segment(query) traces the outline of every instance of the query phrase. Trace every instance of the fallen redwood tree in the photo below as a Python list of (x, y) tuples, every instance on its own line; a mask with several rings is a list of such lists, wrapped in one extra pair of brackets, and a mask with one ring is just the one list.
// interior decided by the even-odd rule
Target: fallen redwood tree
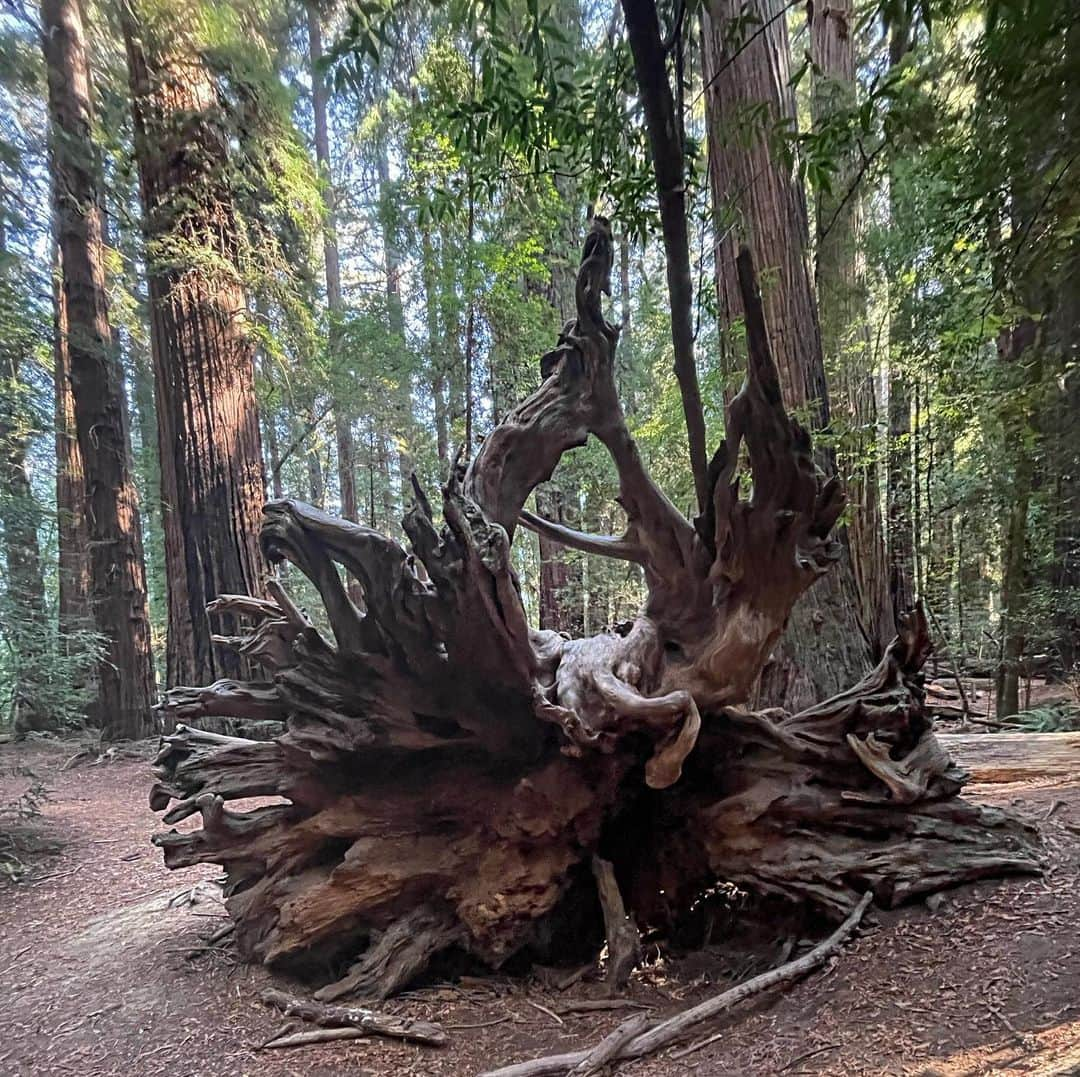
[[(551, 956), (570, 938), (603, 940), (599, 901), (610, 924), (624, 923), (621, 902), (639, 925), (661, 926), (677, 918), (717, 879), (807, 905), (840, 922), (869, 890), (884, 907), (976, 877), (1038, 870), (1034, 832), (1015, 818), (958, 798), (965, 776), (939, 745), (925, 711), (920, 670), (930, 651), (926, 619), (914, 609), (877, 667), (850, 690), (801, 713), (755, 712), (744, 707), (797, 598), (827, 570), (839, 551), (830, 533), (845, 505), (841, 486), (814, 468), (809, 435), (784, 410), (749, 254), (738, 259), (749, 346), (747, 381), (727, 410), (726, 433), (708, 468), (710, 500), (702, 516), (688, 521), (652, 481), (627, 428), (612, 376), (617, 331), (603, 320), (599, 303), (611, 265), (599, 225), (578, 273), (578, 316), (541, 362), (542, 385), (495, 428), (469, 466), (456, 466), (443, 492), (441, 522), (420, 487), (403, 524), (411, 547), (289, 499), (268, 504), (261, 542), (270, 560), (288, 559), (314, 583), (324, 605), (333, 639), (326, 638), (274, 580), (267, 600), (236, 596), (218, 602), (253, 622), (249, 635), (225, 641), (268, 670), (266, 682), (175, 690), (165, 707), (176, 714), (285, 719), (285, 731), (273, 741), (247, 741), (180, 726), (162, 741), (150, 803), (170, 825), (199, 812), (202, 829), (155, 835), (168, 867), (221, 863), (238, 947), (246, 957), (331, 978), (315, 997), (385, 996), (418, 975), (440, 952), (455, 948), (495, 967), (520, 952)], [(568, 546), (642, 565), (647, 588), (645, 605), (629, 631), (577, 640), (529, 628), (509, 550), (521, 524)], [(533, 516), (523, 506), (566, 451), (594, 435), (615, 462), (628, 527), (621, 537), (585, 535)], [(636, 931), (611, 931), (612, 965), (626, 973), (637, 944)], [(272, 795), (280, 801), (240, 813), (226, 801)], [(364, 610), (353, 603), (342, 581), (342, 569), (360, 581)]]

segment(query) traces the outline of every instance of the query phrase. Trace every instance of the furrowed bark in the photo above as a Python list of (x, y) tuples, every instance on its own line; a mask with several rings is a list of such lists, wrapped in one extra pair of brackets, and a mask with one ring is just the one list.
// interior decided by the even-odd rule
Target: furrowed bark
[[(259, 508), (264, 496), (261, 438), (254, 389), (254, 344), (247, 327), (248, 313), (239, 268), (239, 230), (228, 172), (228, 134), (216, 81), (199, 48), (195, 27), (180, 6), (153, 7), (136, 0), (125, 0), (120, 10), (127, 55), (148, 264), (151, 335), (160, 454), (169, 618), (166, 679), (170, 687), (246, 675), (249, 668), (240, 656), (214, 648), (207, 606), (221, 593), (259, 593), (264, 566), (258, 548)], [(236, 625), (226, 616), (216, 626), (231, 635)]]
[(90, 568), (90, 604), (94, 625), (105, 645), (97, 670), (98, 697), (96, 712), (106, 738), (139, 738), (150, 732), (150, 707), (155, 691), (151, 652), (140, 516), (131, 466), (127, 408), (121, 365), (114, 348), (108, 308), (100, 185), (100, 167), (92, 139), (93, 97), (81, 10), (75, 0), (42, 0), (43, 45), (48, 73), (54, 201), (54, 226), (61, 255), (64, 316), (67, 324), (66, 357), (84, 485), (82, 492)]
[(75, 421), (68, 340), (68, 322), (66, 298), (64, 293), (59, 245), (53, 281), (54, 337), (54, 422), (57, 465), (56, 472), (57, 534), (58, 558), (58, 628), (62, 636), (88, 628), (92, 622), (89, 602), (90, 586), (90, 570), (84, 493), (85, 477)]
[[(815, 436), (829, 428), (831, 414), (819, 323), (809, 263), (808, 218), (804, 188), (765, 133), (775, 123), (796, 124), (785, 0), (711, 0), (702, 11), (703, 76), (705, 81), (710, 180), (717, 242), (716, 269), (718, 312), (727, 350), (737, 351), (731, 335), (743, 312), (743, 293), (736, 271), (736, 252), (744, 242), (769, 281), (762, 299), (784, 401)], [(835, 693), (867, 671), (871, 657), (857, 618), (858, 592), (846, 533), (837, 533), (839, 559), (836, 568), (793, 609), (790, 628), (763, 673), (759, 697), (763, 704), (799, 709)], [(836, 472), (834, 451), (819, 446), (814, 460), (829, 476)]]

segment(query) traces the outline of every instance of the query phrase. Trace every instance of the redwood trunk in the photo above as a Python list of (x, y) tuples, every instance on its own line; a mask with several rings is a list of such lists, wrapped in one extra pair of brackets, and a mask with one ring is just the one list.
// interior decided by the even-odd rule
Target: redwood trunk
[[(264, 482), (260, 432), (254, 389), (254, 345), (248, 331), (246, 301), (238, 270), (238, 228), (228, 176), (228, 147), (215, 80), (184, 27), (179, 9), (152, 13), (130, 4), (123, 11), (148, 259), (151, 330), (159, 436), (169, 609), (167, 676), (169, 685), (192, 684), (245, 673), (248, 665), (234, 654), (215, 651), (207, 606), (220, 594), (260, 592), (264, 565), (257, 544)], [(236, 620), (224, 614), (218, 628), (227, 635), (235, 634)]]
[[(729, 329), (744, 313), (735, 267), (738, 244), (746, 241), (768, 281), (763, 293), (764, 311), (785, 402), (817, 432), (827, 428), (830, 416), (820, 331), (808, 263), (808, 226), (804, 190), (787, 165), (776, 157), (766, 133), (758, 127), (747, 133), (747, 110), (766, 106), (768, 124), (783, 120), (795, 123), (795, 103), (791, 88), (786, 7), (780, 0), (753, 0), (746, 9), (740, 0), (711, 0), (702, 17), (710, 180), (715, 214), (718, 310), (722, 326)], [(836, 571), (794, 608), (789, 629), (762, 679), (761, 700), (796, 710), (836, 693), (864, 673), (870, 656), (856, 614), (859, 604), (847, 534), (840, 532), (841, 560)], [(830, 475), (836, 470), (833, 453), (820, 451), (816, 460)], [(747, 24), (746, 10), (757, 16), (761, 23)]]
[(80, 5), (74, 0), (44, 0), (41, 7), (52, 132), (56, 239), (60, 247), (67, 326), (67, 350), (77, 438), (85, 479), (85, 515), (90, 562), (91, 604), (95, 629), (104, 642), (104, 656), (98, 667), (98, 716), (106, 738), (141, 737), (151, 731), (150, 710), (155, 690), (151, 652), (140, 516), (131, 467), (127, 410), (122, 371), (114, 346), (108, 312), (100, 192), (100, 170), (93, 140), (92, 91)]
[[(859, 619), (876, 659), (894, 634), (896, 621), (890, 613), (883, 523), (879, 499), (879, 474), (877, 464), (877, 408), (868, 316), (868, 297), (865, 278), (863, 205), (858, 159), (853, 146), (840, 156), (829, 190), (822, 184), (816, 192), (816, 243), (815, 276), (824, 359), (836, 373), (837, 407), (842, 426), (838, 457), (852, 507), (849, 536)], [(815, 127), (824, 126), (834, 115), (847, 113), (857, 105), (854, 44), (856, 32), (853, 0), (840, 0), (809, 7), (812, 58), (815, 64), (812, 109)]]
[[(541, 535), (539, 539), (540, 570), (539, 587), (539, 628), (577, 635), (584, 634), (584, 600), (581, 557), (565, 550), (563, 546)], [(568, 524), (564, 494), (558, 483), (552, 482), (537, 490), (536, 495), (537, 513), (562, 525)]]
[(60, 257), (57, 249), (57, 265), (53, 285), (54, 424), (55, 434), (58, 569), (58, 627), (62, 643), (72, 633), (91, 629), (89, 548), (85, 513), (85, 478), (75, 419), (68, 340), (68, 321)]

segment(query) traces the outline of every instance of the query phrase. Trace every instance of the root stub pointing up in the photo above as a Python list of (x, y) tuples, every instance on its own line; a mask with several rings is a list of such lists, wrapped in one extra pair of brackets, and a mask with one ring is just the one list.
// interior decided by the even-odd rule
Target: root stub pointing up
[[(262, 542), (272, 560), (287, 558), (312, 581), (326, 610), (325, 636), (274, 580), (268, 600), (222, 599), (251, 623), (247, 635), (223, 639), (266, 670), (259, 683), (177, 689), (164, 711), (189, 718), (240, 711), (284, 719), (284, 733), (259, 743), (180, 726), (162, 741), (151, 802), (169, 824), (199, 814), (202, 829), (156, 836), (170, 868), (210, 861), (224, 866), (238, 949), (246, 958), (324, 977), (321, 998), (382, 997), (404, 986), (448, 948), (496, 967), (523, 950), (540, 958), (600, 946), (613, 891), (626, 906), (617, 922), (662, 929), (718, 879), (804, 903), (841, 922), (868, 892), (886, 906), (969, 878), (1038, 870), (1034, 832), (1016, 819), (958, 798), (965, 776), (938, 744), (924, 709), (920, 670), (930, 650), (924, 615), (915, 609), (877, 667), (848, 691), (796, 715), (742, 709), (797, 600), (837, 555), (830, 531), (843, 507), (843, 492), (814, 469), (809, 436), (784, 413), (749, 256), (741, 258), (751, 362), (709, 471), (711, 502), (691, 524), (648, 476), (622, 415), (614, 384), (615, 329), (597, 322), (598, 299), (544, 359), (543, 383), (491, 433), (468, 468), (456, 467), (443, 490), (441, 524), (422, 490), (404, 522), (409, 547), (293, 500), (268, 504)], [(592, 435), (604, 443), (616, 466), (628, 530), (616, 541), (567, 531), (560, 539), (641, 562), (649, 597), (630, 631), (574, 641), (529, 627), (510, 557), (510, 542), (527, 497), (567, 450)], [(601, 899), (590, 867), (596, 855), (619, 883)], [(228, 802), (267, 795), (278, 802), (239, 813)], [(360, 584), (365, 605), (359, 609), (342, 583), (342, 568)], [(754, 493), (746, 500), (737, 468), (748, 456)], [(634, 956), (625, 939), (611, 938), (612, 954)], [(578, 294), (597, 298), (596, 282), (585, 278)]]

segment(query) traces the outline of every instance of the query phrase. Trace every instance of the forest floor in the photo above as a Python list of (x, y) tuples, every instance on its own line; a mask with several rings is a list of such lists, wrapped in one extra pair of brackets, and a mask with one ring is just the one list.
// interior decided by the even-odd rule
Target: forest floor
[[(49, 792), (36, 828), (59, 849), (30, 857), (21, 882), (0, 883), (0, 1073), (89, 1077), (281, 1077), (330, 1075), (468, 1077), (494, 1065), (594, 1043), (627, 1016), (626, 1011), (566, 1013), (575, 1002), (603, 997), (602, 985), (586, 978), (561, 993), (538, 979), (475, 978), (427, 987), (385, 1004), (385, 1008), (440, 1021), (451, 1034), (451, 1046), (437, 1050), (377, 1039), (263, 1052), (257, 1049), (283, 1022), (259, 1000), (260, 989), (274, 981), (264, 969), (239, 965), (228, 949), (206, 949), (205, 939), (224, 922), (210, 866), (169, 873), (147, 837), (161, 825), (146, 803), (150, 779), (145, 758), (61, 770), (78, 746), (67, 740), (0, 745), (0, 806), (39, 780)], [(1015, 810), (1040, 824), (1049, 868), (1044, 877), (980, 884), (947, 893), (942, 901), (875, 915), (824, 971), (701, 1032), (723, 1034), (715, 1043), (676, 1060), (672, 1052), (622, 1067), (620, 1077), (804, 1074), (872, 1075), (1080, 1074), (1080, 766), (1073, 780), (972, 787), (967, 795)], [(676, 960), (662, 960), (654, 951), (626, 996), (663, 1014), (684, 1007), (780, 960), (781, 939), (738, 951), (732, 941)]]

